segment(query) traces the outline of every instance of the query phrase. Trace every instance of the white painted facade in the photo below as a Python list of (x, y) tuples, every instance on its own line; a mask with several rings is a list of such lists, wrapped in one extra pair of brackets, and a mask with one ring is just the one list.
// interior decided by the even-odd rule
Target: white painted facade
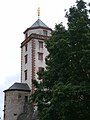
[[(37, 79), (37, 74), (39, 67), (45, 68), (45, 58), (48, 54), (48, 52), (46, 48), (45, 47), (44, 39), (45, 41), (50, 35), (51, 37), (51, 29), (47, 27), (45, 28), (46, 27), (41, 27), (40, 26), (33, 28), (31, 27), (24, 32), (25, 36), (25, 40), (21, 43), (21, 82), (23, 83), (27, 83), (32, 91), (33, 88), (32, 83), (33, 78), (34, 79)], [(40, 60), (38, 59), (38, 55), (39, 53), (43, 53), (43, 60)], [(43, 42), (43, 48), (39, 48), (39, 41)], [(27, 80), (25, 80), (25, 70), (27, 70)], [(27, 58), (27, 62), (25, 65), (25, 55), (29, 56)], [(25, 46), (27, 43), (27, 51), (25, 51)], [(47, 33), (47, 35), (45, 35), (44, 31), (48, 32)], [(33, 62), (34, 60), (34, 64)]]
[[(45, 58), (48, 54), (48, 52), (46, 48), (45, 49), (45, 45), (44, 41), (35, 39), (35, 44), (36, 42), (35, 46), (36, 44), (35, 48), (36, 46), (35, 57), (36, 57), (35, 66), (36, 67), (35, 72), (36, 78), (35, 76), (36, 80), (38, 76), (37, 77), (38, 68), (40, 67), (45, 68), (46, 64), (45, 66)], [(38, 53), (43, 53), (43, 60), (38, 60)], [(43, 48), (39, 48), (39, 41), (42, 41), (43, 43)]]
[[(37, 29), (32, 29), (27, 31), (26, 34), (27, 32), (27, 37), (28, 37), (33, 33), (41, 35), (44, 35), (44, 32), (43, 31), (48, 29), (42, 28), (44, 29), (40, 28), (39, 28)], [(48, 36), (50, 36), (51, 32), (52, 31), (48, 30), (47, 35)]]
[[(32, 41), (29, 41), (27, 44), (27, 51), (25, 51), (25, 47), (24, 45), (21, 49), (21, 58), (22, 56), (21, 60), (22, 58), (21, 65), (22, 66), (21, 69), (22, 69), (21, 72), (22, 77), (21, 78), (21, 82), (23, 83), (27, 83), (31, 89), (31, 83), (32, 85), (30, 78), (31, 80), (31, 76), (32, 70), (31, 72), (32, 64), (31, 66), (32, 56), (32, 51), (31, 53), (32, 45)], [(25, 73), (24, 72), (25, 70), (29, 71), (27, 73), (27, 78), (29, 79), (25, 80)], [(25, 55), (28, 55), (27, 62), (25, 65)]]

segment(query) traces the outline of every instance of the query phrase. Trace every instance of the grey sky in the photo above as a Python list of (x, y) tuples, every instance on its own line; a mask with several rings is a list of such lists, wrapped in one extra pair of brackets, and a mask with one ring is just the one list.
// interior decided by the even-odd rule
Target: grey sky
[[(23, 40), (24, 40), (23, 31), (27, 28), (31, 26), (37, 19), (37, 9), (39, 6), (41, 11), (40, 15), (40, 19), (46, 24), (53, 29), (54, 29), (55, 23), (65, 22), (64, 23), (65, 26), (66, 24), (66, 22), (64, 9), (68, 9), (69, 7), (75, 3), (75, 0), (0, 0), (0, 57), (1, 55), (0, 64), (0, 115), (2, 118), (3, 102), (3, 91), (12, 85), (14, 82), (19, 81), (20, 81), (20, 70), (21, 62), (20, 45)], [(90, 0), (84, 0), (89, 2), (90, 2)]]

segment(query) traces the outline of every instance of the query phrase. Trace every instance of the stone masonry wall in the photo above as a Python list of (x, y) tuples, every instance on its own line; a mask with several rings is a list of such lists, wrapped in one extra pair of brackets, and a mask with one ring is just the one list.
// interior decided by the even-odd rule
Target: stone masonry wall
[(25, 101), (27, 101), (30, 94), (30, 92), (20, 91), (6, 91), (5, 94), (4, 109), (4, 120), (17, 120), (18, 116), (25, 111), (24, 110)]

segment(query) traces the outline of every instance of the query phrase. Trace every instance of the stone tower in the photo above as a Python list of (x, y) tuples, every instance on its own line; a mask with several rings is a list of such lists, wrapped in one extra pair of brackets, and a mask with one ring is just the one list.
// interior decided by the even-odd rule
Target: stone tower
[(30, 90), (29, 86), (25, 83), (14, 83), (10, 88), (4, 91), (5, 95), (4, 102), (4, 120), (17, 120), (18, 116), (22, 113), (25, 113), (25, 106), (28, 101), (30, 94)]

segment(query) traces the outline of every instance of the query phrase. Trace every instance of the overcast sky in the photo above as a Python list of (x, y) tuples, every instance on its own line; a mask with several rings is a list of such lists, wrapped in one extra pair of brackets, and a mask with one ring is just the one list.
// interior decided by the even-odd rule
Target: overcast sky
[[(3, 95), (4, 95), (3, 91), (9, 87), (15, 82), (20, 82), (20, 72), (21, 62), (20, 45), (23, 40), (24, 40), (24, 36), (23, 34), (24, 30), (29, 27), (38, 19), (37, 12), (38, 7), (40, 7), (40, 19), (48, 26), (53, 29), (56, 23), (64, 22), (64, 25), (66, 25), (66, 21), (65, 14), (64, 10), (75, 4), (75, 0), (0, 0), (0, 57), (1, 55), (0, 62), (0, 117), (2, 117), (3, 103), (4, 100)], [(90, 2), (90, 0), (86, 0), (84, 1)]]

